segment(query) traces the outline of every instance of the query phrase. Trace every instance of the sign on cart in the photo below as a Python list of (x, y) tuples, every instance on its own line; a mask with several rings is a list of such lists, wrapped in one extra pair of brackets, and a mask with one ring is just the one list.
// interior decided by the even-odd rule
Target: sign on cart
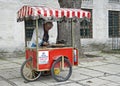
[(49, 59), (49, 55), (48, 51), (39, 51), (38, 56), (39, 60), (39, 64), (48, 64)]

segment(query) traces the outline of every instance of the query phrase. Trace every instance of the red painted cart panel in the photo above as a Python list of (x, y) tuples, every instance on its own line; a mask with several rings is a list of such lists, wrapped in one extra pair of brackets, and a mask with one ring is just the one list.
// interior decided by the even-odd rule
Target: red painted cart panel
[[(68, 58), (71, 64), (73, 64), (73, 48), (54, 48), (49, 50), (41, 50), (38, 53), (43, 52), (44, 53), (44, 52), (48, 52), (48, 62), (47, 63), (45, 62), (46, 64), (43, 63), (43, 64), (40, 61), (41, 56), (38, 55), (38, 68), (39, 70), (47, 70), (47, 69), (50, 70), (51, 69), (51, 67), (54, 60), (58, 59), (59, 57), (64, 56)], [(46, 54), (47, 54), (47, 53)], [(47, 55), (46, 56), (47, 56)], [(44, 58), (44, 57), (43, 58)]]
[(37, 71), (41, 71), (50, 70), (52, 65), (54, 61), (55, 60), (63, 56), (64, 56), (69, 59), (69, 60), (72, 66), (73, 65), (78, 65), (78, 50), (76, 49), (71, 48), (73, 47), (66, 47), (62, 48), (47, 48), (38, 50), (38, 56), (37, 58), (37, 54), (36, 50), (32, 50), (28, 49), (26, 51), (26, 59), (28, 59), (30, 57), (34, 58), (33, 59), (33, 68), (39, 70)]
[(31, 57), (32, 57), (33, 67), (35, 69), (37, 69), (37, 54), (35, 49), (26, 49), (26, 59), (27, 59)]

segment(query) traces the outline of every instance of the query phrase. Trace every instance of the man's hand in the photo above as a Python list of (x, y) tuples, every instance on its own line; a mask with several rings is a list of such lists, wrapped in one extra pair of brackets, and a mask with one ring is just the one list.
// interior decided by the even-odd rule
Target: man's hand
[(50, 44), (48, 42), (44, 42), (43, 45), (46, 46)]

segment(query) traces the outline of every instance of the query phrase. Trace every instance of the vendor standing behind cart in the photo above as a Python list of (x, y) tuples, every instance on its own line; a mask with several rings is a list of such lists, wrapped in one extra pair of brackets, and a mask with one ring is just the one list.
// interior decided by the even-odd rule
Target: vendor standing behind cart
[[(49, 38), (49, 33), (48, 35), (49, 30), (53, 27), (53, 23), (51, 22), (47, 22), (44, 24), (39, 26), (38, 31), (38, 42), (39, 46), (46, 46), (50, 44), (48, 42)], [(30, 47), (36, 47), (36, 30), (34, 30), (33, 33), (30, 45)]]

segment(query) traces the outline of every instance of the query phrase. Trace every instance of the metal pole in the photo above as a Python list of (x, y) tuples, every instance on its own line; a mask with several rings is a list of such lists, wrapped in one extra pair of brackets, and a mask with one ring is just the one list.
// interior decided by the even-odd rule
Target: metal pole
[(62, 70), (64, 70), (64, 56), (62, 56)]
[(37, 51), (39, 46), (38, 45), (38, 18), (36, 21), (36, 49)]
[(36, 26), (36, 53), (37, 65), (37, 71), (38, 69), (38, 60), (39, 62), (38, 53), (38, 47), (39, 49), (38, 42), (38, 20), (39, 19), (35, 20)]
[[(75, 27), (73, 19), (71, 19), (71, 23), (72, 21), (71, 25), (72, 29), (71, 27), (72, 31), (71, 29), (72, 33), (72, 47), (75, 48), (75, 37), (74, 30), (75, 28), (73, 27)], [(73, 4), (74, 3), (73, 9), (74, 7), (75, 9), (75, 5), (76, 1), (74, 0)]]
[(71, 18), (71, 25), (72, 37), (72, 47), (75, 48), (74, 35), (74, 28), (75, 30), (74, 26), (73, 22), (74, 23)]

